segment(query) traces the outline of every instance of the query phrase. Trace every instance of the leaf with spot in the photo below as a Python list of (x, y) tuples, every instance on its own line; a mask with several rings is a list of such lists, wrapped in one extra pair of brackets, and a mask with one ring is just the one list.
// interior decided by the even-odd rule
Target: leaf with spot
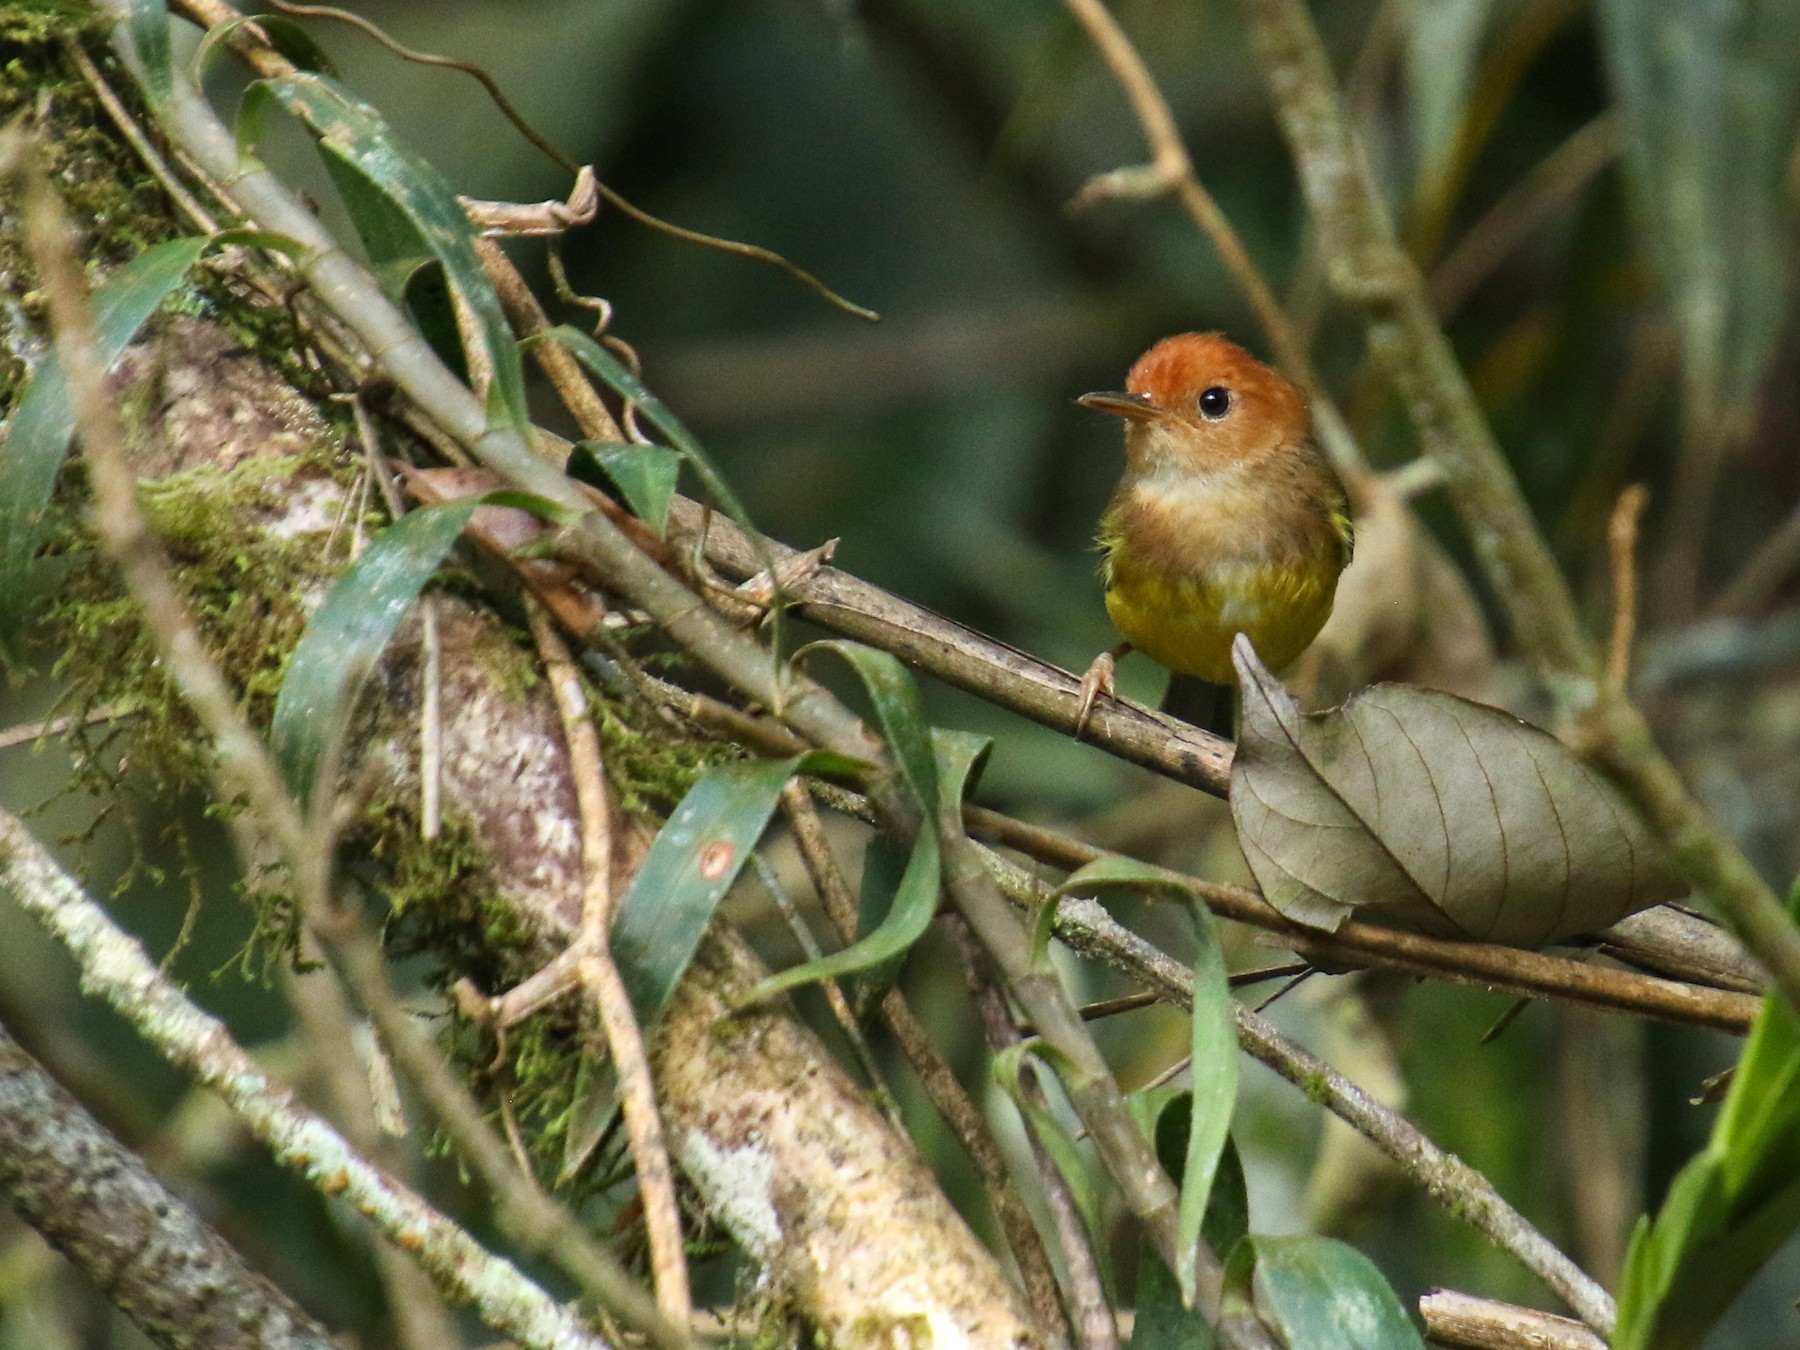
[(685, 972), (721, 900), (734, 882), (772, 816), (785, 783), (797, 772), (842, 772), (852, 767), (848, 761), (821, 751), (779, 760), (736, 762), (711, 768), (691, 787), (654, 840), (630, 888), (620, 902), (610, 944), (639, 1023), (647, 1030), (656, 1022)]
[(1329, 713), (1303, 714), (1241, 635), (1233, 649), (1242, 691), (1242, 725), (1231, 777), (1230, 801), (1243, 854), (1269, 902), (1293, 921), (1332, 931), (1350, 915), (1442, 937), (1535, 947), (1596, 930), (1680, 893), (1661, 852), (1635, 813), (1608, 782), (1546, 733), (1507, 713), (1443, 693), (1402, 685), (1375, 685)]

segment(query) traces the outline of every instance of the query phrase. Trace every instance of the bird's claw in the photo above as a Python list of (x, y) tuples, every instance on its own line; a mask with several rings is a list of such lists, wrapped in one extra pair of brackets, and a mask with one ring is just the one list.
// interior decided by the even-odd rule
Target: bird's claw
[(1097, 700), (1103, 694), (1109, 698), (1115, 696), (1115, 677), (1116, 653), (1107, 650), (1095, 657), (1080, 681), (1080, 700), (1073, 735), (1078, 740), (1083, 737)]

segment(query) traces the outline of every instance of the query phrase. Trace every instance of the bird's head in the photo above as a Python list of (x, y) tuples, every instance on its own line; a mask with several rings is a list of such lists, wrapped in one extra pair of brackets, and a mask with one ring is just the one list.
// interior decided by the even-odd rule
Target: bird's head
[(1126, 418), (1128, 467), (1138, 472), (1183, 468), (1206, 472), (1253, 460), (1304, 441), (1308, 430), (1308, 413), (1303, 395), (1290, 381), (1221, 335), (1189, 333), (1166, 338), (1141, 356), (1129, 372), (1126, 392), (1089, 393), (1078, 400), (1083, 406)]

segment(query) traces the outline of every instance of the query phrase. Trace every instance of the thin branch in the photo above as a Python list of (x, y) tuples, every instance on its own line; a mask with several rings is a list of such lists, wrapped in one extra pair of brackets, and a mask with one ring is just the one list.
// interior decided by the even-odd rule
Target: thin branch
[(1432, 1344), (1473, 1350), (1606, 1350), (1606, 1341), (1582, 1324), (1533, 1309), (1480, 1298), (1449, 1290), (1435, 1289), (1420, 1297), (1419, 1310)]
[(1623, 699), (1627, 691), (1638, 610), (1638, 590), (1635, 552), (1639, 522), (1648, 500), (1648, 491), (1642, 484), (1633, 484), (1620, 494), (1609, 524), (1608, 534), (1614, 599), (1613, 620), (1608, 652), (1607, 684), (1611, 697)]
[[(943, 1119), (951, 1127), (979, 1173), (988, 1200), (1018, 1264), (1028, 1298), (1039, 1324), (1053, 1340), (1067, 1339), (1070, 1329), (1059, 1298), (1055, 1272), (1042, 1240), (1009, 1175), (1005, 1157), (989, 1125), (913, 1013), (902, 992), (896, 986), (884, 992), (878, 1011)], [(840, 870), (807, 786), (796, 778), (783, 789), (782, 805), (804, 867), (825, 911), (846, 944), (856, 939), (858, 907)]]
[(1231, 224), (1198, 177), (1169, 106), (1137, 50), (1101, 0), (1065, 0), (1070, 11), (1081, 24), (1128, 97), (1153, 154), (1149, 170), (1123, 170), (1090, 182), (1077, 200), (1083, 202), (1118, 196), (1141, 196), (1172, 192), (1196, 225), (1212, 243), (1256, 315), (1281, 365), (1306, 393), (1323, 446), (1354, 491), (1369, 471), (1349, 427), (1316, 374), (1306, 345)]
[(578, 974), (598, 1012), (617, 1073), (619, 1092), (643, 1204), (658, 1306), (671, 1325), (685, 1326), (691, 1317), (692, 1305), (674, 1182), (643, 1038), (609, 944), (613, 919), (611, 814), (600, 747), (581, 680), (570, 653), (541, 605), (527, 598), (527, 616), (561, 718), (582, 825), (584, 893), (579, 942)]
[[(1241, 1047), (1371, 1141), (1453, 1214), (1469, 1222), (1537, 1275), (1593, 1326), (1609, 1331), (1616, 1315), (1611, 1298), (1504, 1200), (1481, 1173), (1439, 1147), (1409, 1121), (1356, 1086), (1327, 1063), (1287, 1039), (1266, 1020), (1233, 999), (1232, 1012)], [(1193, 972), (1114, 920), (1097, 901), (1067, 897), (1059, 903), (1054, 931), (1073, 951), (1105, 961), (1157, 989), (1181, 1007), (1191, 1008)], [(1031, 913), (1048, 900), (1049, 889), (995, 854), (986, 859), (1014, 904)]]
[(1766, 537), (1739, 571), (1719, 593), (1709, 609), (1713, 615), (1745, 617), (1758, 613), (1775, 598), (1800, 567), (1800, 503), (1797, 503), (1780, 525)]
[(1488, 211), (1432, 270), (1428, 283), (1433, 303), (1440, 317), (1448, 317), (1522, 242), (1618, 157), (1620, 152), (1619, 111), (1610, 108), (1580, 128), (1538, 164)]
[[(1083, 1350), (1117, 1350), (1121, 1336), (1093, 1247), (1094, 1235), (1089, 1234), (1070, 1186), (1037, 1131), (1027, 1122), (1025, 1131), (1037, 1169), (1043, 1197), (1055, 1225), (1068, 1273), (1069, 1300), (1078, 1346)], [(1001, 990), (989, 976), (985, 959), (967, 924), (959, 918), (947, 921), (946, 928), (962, 962), (964, 977), (992, 1055), (1017, 1047), (1024, 1039)], [(1044, 1108), (1048, 1104), (1034, 1067), (1024, 1062), (1019, 1068), (1018, 1085), (1021, 1093), (1033, 1107)]]

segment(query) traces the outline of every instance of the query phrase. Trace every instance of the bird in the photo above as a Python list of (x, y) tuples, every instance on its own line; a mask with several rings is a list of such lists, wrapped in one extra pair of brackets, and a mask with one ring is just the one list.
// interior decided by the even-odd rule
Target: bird
[(1217, 332), (1179, 334), (1156, 343), (1129, 369), (1125, 392), (1094, 392), (1077, 399), (1078, 404), (1125, 420), (1125, 471), (1100, 521), (1098, 536), (1106, 608), (1124, 644), (1095, 658), (1082, 680), (1076, 736), (1082, 735), (1098, 697), (1112, 696), (1116, 661), (1132, 649), (1142, 652), (1172, 672), (1169, 712), (1180, 702), (1203, 708), (1207, 729), (1229, 737), (1235, 678), (1230, 649), (1237, 633), (1246, 635), (1267, 667), (1277, 671), (1298, 657), (1323, 627), (1332, 608), (1339, 577), (1353, 555), (1354, 532), (1348, 500), (1337, 473), (1311, 437), (1307, 400), (1292, 382)]

